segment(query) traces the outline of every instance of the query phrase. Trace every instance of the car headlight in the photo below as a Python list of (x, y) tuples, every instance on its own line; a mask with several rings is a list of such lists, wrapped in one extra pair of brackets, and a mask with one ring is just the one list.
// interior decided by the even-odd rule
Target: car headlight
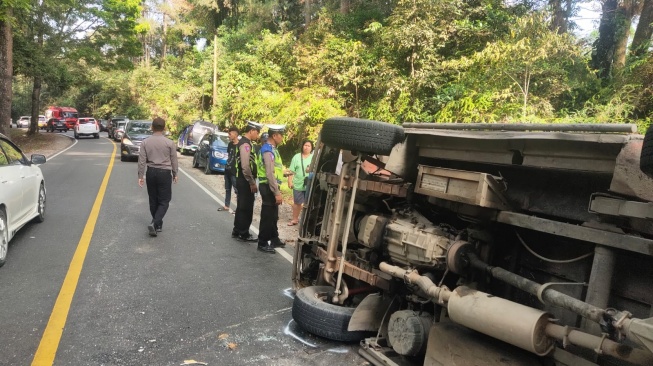
[(132, 146), (134, 145), (132, 141), (127, 137), (125, 137), (122, 139), (122, 143), (125, 145)]
[(212, 156), (218, 159), (222, 159), (226, 158), (226, 155), (228, 154), (218, 151), (214, 151)]

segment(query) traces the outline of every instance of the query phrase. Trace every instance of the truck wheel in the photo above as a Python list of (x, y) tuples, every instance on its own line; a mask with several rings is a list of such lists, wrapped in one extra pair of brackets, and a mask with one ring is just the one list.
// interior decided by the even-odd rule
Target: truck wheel
[(293, 319), (304, 329), (313, 334), (332, 340), (350, 342), (359, 341), (370, 333), (361, 331), (348, 331), (347, 328), (355, 308), (345, 307), (328, 303), (323, 300), (328, 294), (333, 293), (333, 288), (329, 286), (312, 286), (303, 288), (297, 291), (293, 302), (292, 313)]
[(652, 178), (653, 178), (653, 126), (650, 126), (647, 131), (645, 135), (642, 147), (640, 159), (640, 168), (643, 173)]
[(387, 123), (377, 121), (346, 117), (338, 117), (327, 119), (324, 123), (321, 132), (321, 140), (327, 145), (337, 148), (359, 152), (384, 155), (389, 155), (393, 147), (404, 140), (404, 132), (403, 127)]

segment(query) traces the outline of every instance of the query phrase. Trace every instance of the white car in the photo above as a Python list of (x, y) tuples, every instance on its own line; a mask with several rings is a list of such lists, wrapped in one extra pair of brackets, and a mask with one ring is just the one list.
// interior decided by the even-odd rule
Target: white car
[(82, 136), (92, 136), (97, 139), (99, 138), (100, 127), (99, 123), (96, 119), (87, 117), (83, 117), (78, 119), (78, 120), (74, 127), (74, 136), (76, 139)]
[(17, 146), (12, 143), (6, 136), (0, 134), (0, 266), (4, 265), (6, 261), (9, 242), (18, 230), (32, 220), (43, 222), (45, 218), (46, 189), (42, 172), (37, 164), (43, 164), (46, 160), (45, 155), (33, 154), (29, 160)]
[(25, 128), (29, 127), (30, 122), (31, 118), (30, 116), (22, 116), (17, 120), (16, 125), (17, 123), (17, 128)]

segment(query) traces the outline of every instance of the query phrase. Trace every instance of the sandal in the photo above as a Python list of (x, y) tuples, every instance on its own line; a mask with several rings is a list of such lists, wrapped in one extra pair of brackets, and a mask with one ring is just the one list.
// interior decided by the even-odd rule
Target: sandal
[(286, 225), (289, 226), (294, 226), (298, 224), (298, 223), (299, 222), (291, 221)]

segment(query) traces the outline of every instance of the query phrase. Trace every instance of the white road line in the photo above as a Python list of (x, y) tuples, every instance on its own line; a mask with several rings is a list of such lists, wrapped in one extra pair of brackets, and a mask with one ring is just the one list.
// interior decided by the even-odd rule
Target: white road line
[(47, 160), (51, 160), (70, 149), (76, 145), (78, 141), (72, 137), (71, 137), (67, 135), (63, 135), (73, 140), (74, 142), (72, 145), (61, 151), (55, 154), (48, 158), (47, 159)]
[[(222, 206), (224, 206), (224, 201), (219, 198), (198, 181), (192, 177), (189, 173), (185, 172), (182, 168), (178, 168), (180, 172), (184, 174), (188, 179), (194, 183), (199, 187), (210, 197), (217, 202)], [(284, 250), (279, 248), (274, 249), (284, 258), (291, 263), (293, 262), (293, 257), (289, 253)], [(259, 231), (252, 225), (249, 229), (256, 235), (258, 235)]]

